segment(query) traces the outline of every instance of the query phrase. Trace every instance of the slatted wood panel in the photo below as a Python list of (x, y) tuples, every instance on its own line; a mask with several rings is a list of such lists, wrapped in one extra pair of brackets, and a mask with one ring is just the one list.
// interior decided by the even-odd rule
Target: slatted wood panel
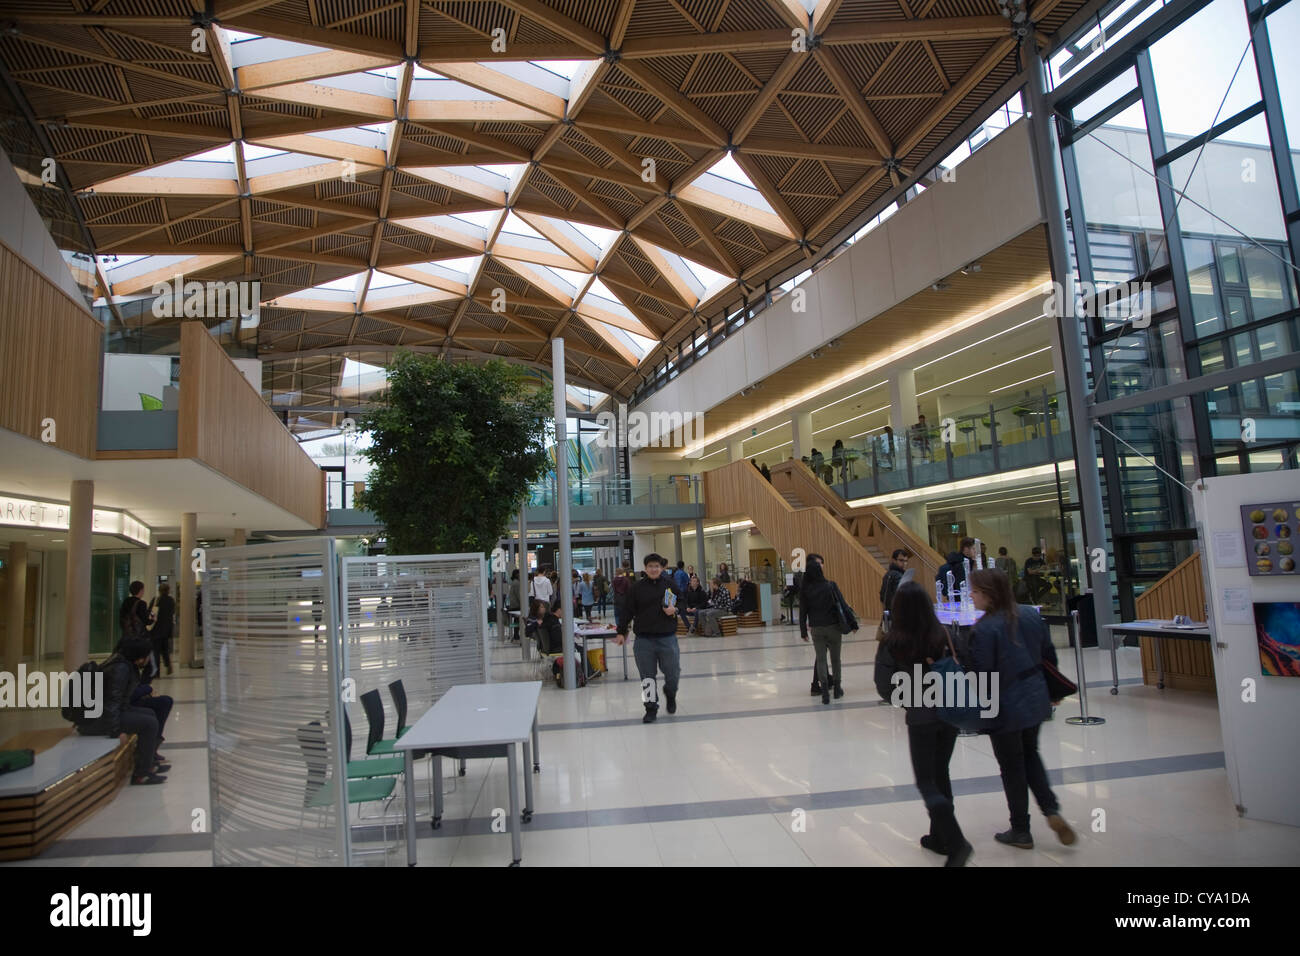
[(75, 302), (7, 246), (0, 244), (0, 427), (40, 441), (43, 418), (53, 418), (55, 423), (55, 447), (88, 459), (95, 454), (102, 327), (83, 306)]
[(178, 444), (178, 457), (194, 458), (318, 528), (324, 527), (324, 476), (200, 322), (182, 324)]
[[(1213, 692), (1215, 685), (1212, 650), (1208, 643), (1143, 637), (1141, 641), (1141, 658), (1144, 684), (1156, 685), (1158, 675), (1152, 642), (1159, 639), (1166, 687)], [(1198, 620), (1206, 620), (1206, 603), (1199, 550), (1178, 565), (1163, 578), (1136, 599), (1138, 619), (1170, 619), (1179, 614)]]
[(26, 859), (38, 855), (63, 834), (78, 825), (111, 800), (130, 774), (133, 767), (136, 737), (132, 735), (125, 744), (108, 753), (38, 794), (0, 799), (0, 861)]
[(823, 506), (847, 528), (863, 545), (876, 548), (886, 559), (898, 547), (906, 548), (913, 556), (910, 567), (915, 569), (918, 580), (933, 580), (944, 560), (942, 556), (887, 508), (878, 504), (852, 508), (832, 489), (813, 475), (809, 468), (799, 461), (786, 461), (772, 468), (772, 484), (780, 491), (789, 490), (806, 504)]
[(705, 473), (705, 497), (709, 519), (718, 520), (746, 516), (786, 559), (796, 547), (824, 555), (827, 576), (837, 582), (846, 599), (862, 620), (878, 620), (881, 612), (879, 592), (885, 570), (847, 529), (823, 507), (792, 508), (775, 488), (748, 461), (739, 461)]

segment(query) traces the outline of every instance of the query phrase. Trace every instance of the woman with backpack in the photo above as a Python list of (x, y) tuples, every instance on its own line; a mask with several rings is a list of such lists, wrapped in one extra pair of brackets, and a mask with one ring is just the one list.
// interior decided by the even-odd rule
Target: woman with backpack
[[(949, 765), (958, 735), (957, 728), (943, 722), (934, 707), (904, 705), (910, 754), (916, 782), (930, 818), (930, 833), (920, 839), (921, 846), (947, 857), (946, 866), (963, 867), (974, 851), (956, 821)], [(877, 651), (874, 672), (875, 685), (882, 699), (892, 701), (897, 686), (893, 679), (896, 673), (903, 673), (910, 684), (915, 678), (917, 664), (925, 674), (934, 662), (949, 655), (948, 634), (935, 615), (930, 594), (918, 583), (911, 581), (898, 585), (890, 610), (892, 625)]]
[[(841, 618), (843, 599), (836, 584), (826, 578), (821, 563), (810, 560), (802, 578), (799, 597), (801, 639), (807, 642), (810, 626), (816, 655), (815, 679), (820, 686), (822, 703), (830, 705), (832, 693), (837, 700), (844, 696), (841, 683), (841, 647), (842, 643)], [(829, 669), (827, 665), (828, 651), (830, 660)]]
[(1038, 748), (1039, 726), (1051, 713), (1047, 681), (1040, 664), (1044, 658), (1056, 666), (1057, 656), (1047, 627), (1035, 607), (1015, 604), (1007, 576), (998, 570), (979, 570), (971, 574), (971, 594), (976, 608), (984, 613), (971, 631), (969, 647), (971, 671), (997, 673), (999, 709), (987, 731), (998, 763), (1010, 814), (1010, 829), (994, 835), (1000, 843), (1032, 850), (1028, 796), (1031, 789), (1050, 827), (1063, 845), (1073, 844), (1077, 836), (1060, 814), (1060, 804), (1051, 788)]

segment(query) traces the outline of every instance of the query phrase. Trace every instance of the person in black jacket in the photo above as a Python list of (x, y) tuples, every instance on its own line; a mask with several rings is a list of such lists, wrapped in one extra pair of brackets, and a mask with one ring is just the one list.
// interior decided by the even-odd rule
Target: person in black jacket
[(152, 619), (147, 604), (141, 596), (144, 590), (144, 583), (140, 581), (132, 581), (129, 586), (129, 592), (119, 610), (119, 621), (122, 638), (145, 636)]
[(1045, 658), (1055, 665), (1058, 659), (1047, 627), (1034, 607), (1015, 604), (1007, 576), (998, 570), (973, 571), (971, 578), (972, 601), (983, 614), (971, 632), (969, 648), (971, 670), (998, 674), (999, 710), (988, 731), (999, 767), (1010, 814), (1010, 829), (994, 836), (1000, 843), (1032, 850), (1028, 794), (1031, 789), (1050, 827), (1063, 845), (1071, 845), (1076, 836), (1060, 813), (1060, 805), (1051, 788), (1038, 748), (1040, 724), (1050, 716), (1049, 692), (1040, 662)]
[(152, 650), (148, 637), (125, 637), (101, 669), (104, 676), (103, 690), (104, 698), (101, 716), (76, 725), (78, 733), (89, 736), (119, 737), (124, 745), (132, 733), (137, 736), (134, 772), (131, 781), (132, 785), (161, 784), (167, 779), (162, 774), (171, 767), (158, 761), (159, 725), (154, 712), (146, 707), (132, 705), (131, 701), (140, 682), (140, 668), (146, 666)]
[(526, 637), (536, 640), (541, 654), (563, 654), (563, 638), (561, 621), (544, 600), (534, 599), (531, 603), (529, 615), (525, 628)]
[(886, 611), (890, 611), (897, 590), (907, 569), (910, 553), (904, 549), (900, 548), (892, 552), (890, 566), (883, 579), (880, 594), (882, 608)]
[(947, 595), (949, 601), (954, 601), (958, 599), (961, 586), (965, 580), (965, 560), (969, 560), (973, 570), (975, 566), (974, 539), (970, 537), (961, 538), (960, 551), (948, 553), (946, 564), (939, 567), (936, 577), (936, 581), (942, 584), (946, 594), (948, 588), (947, 575), (951, 570), (953, 576), (953, 593)]
[(692, 633), (699, 633), (700, 611), (709, 605), (709, 592), (704, 589), (697, 575), (691, 573), (688, 587), (682, 600), (687, 613), (692, 620), (688, 630)]
[(653, 553), (643, 559), (644, 575), (632, 584), (625, 596), (615, 641), (620, 646), (626, 642), (629, 624), (635, 633), (634, 656), (642, 683), (642, 698), (645, 708), (643, 723), (655, 722), (658, 711), (657, 671), (662, 668), (664, 679), (664, 691), (668, 714), (676, 713), (676, 697), (680, 674), (680, 651), (676, 635), (676, 595), (663, 571), (667, 561), (660, 555)]
[[(917, 785), (930, 818), (930, 832), (919, 840), (922, 847), (947, 856), (946, 866), (964, 866), (974, 851), (957, 823), (949, 769), (949, 763), (958, 735), (956, 728), (941, 721), (933, 707), (918, 707), (904, 703), (910, 754)], [(874, 672), (875, 687), (884, 700), (894, 702), (896, 691), (915, 683), (918, 664), (921, 674), (928, 672), (933, 662), (949, 655), (947, 636), (933, 609), (932, 598), (920, 584), (910, 581), (899, 586), (889, 609), (893, 625), (877, 651)], [(901, 693), (899, 700), (911, 700), (911, 694)], [(902, 673), (906, 679), (895, 682), (894, 675)]]
[(174, 599), (170, 595), (170, 585), (164, 582), (160, 586), (154, 609), (155, 623), (149, 634), (153, 647), (153, 676), (158, 676), (161, 672), (161, 667), (165, 664), (167, 675), (173, 674), (170, 658), (170, 646), (173, 635), (173, 628), (176, 608)]
[[(801, 640), (807, 641), (810, 626), (816, 654), (815, 680), (820, 684), (823, 704), (830, 704), (832, 691), (836, 700), (844, 696), (841, 681), (841, 649), (842, 639), (837, 608), (840, 597), (837, 586), (825, 577), (821, 561), (809, 561), (802, 578), (800, 590), (800, 624)], [(827, 663), (828, 651), (830, 659), (829, 669)]]

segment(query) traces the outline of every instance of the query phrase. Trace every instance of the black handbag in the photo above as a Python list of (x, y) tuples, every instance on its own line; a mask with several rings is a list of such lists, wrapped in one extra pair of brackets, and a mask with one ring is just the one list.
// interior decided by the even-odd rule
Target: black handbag
[(835, 602), (837, 619), (841, 635), (846, 635), (859, 629), (859, 625), (856, 616), (851, 608), (844, 599), (836, 584), (832, 582), (833, 595)]
[(1046, 681), (1050, 701), (1055, 704), (1067, 697), (1074, 695), (1078, 689), (1076, 684), (1064, 676), (1050, 661), (1043, 659), (1041, 665)]

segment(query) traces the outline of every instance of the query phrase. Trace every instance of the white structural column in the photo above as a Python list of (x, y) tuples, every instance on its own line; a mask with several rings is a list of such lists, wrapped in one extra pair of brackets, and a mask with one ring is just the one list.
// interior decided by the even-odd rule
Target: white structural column
[(230, 546), (235, 547), (241, 547), (247, 545), (247, 530), (242, 528), (237, 528), (232, 531)]
[(67, 538), (67, 554), (65, 612), (64, 669), (72, 672), (88, 660), (91, 583), (91, 561), (94, 494), (94, 482), (87, 480), (72, 481), (69, 508), (69, 528)]
[(8, 571), (5, 604), (6, 638), (3, 653), (0, 657), (0, 669), (15, 673), (23, 655), (23, 636), (26, 600), (27, 546), (25, 542), (15, 541), (8, 545)]
[(557, 522), (558, 526), (559, 574), (558, 588), (563, 622), (563, 664), (564, 686), (567, 691), (576, 689), (576, 671), (574, 665), (574, 629), (576, 625), (572, 595), (572, 558), (568, 488), (567, 443), (567, 399), (564, 338), (554, 338), (552, 342), (552, 367), (555, 428), (557, 487)]
[(519, 590), (521, 659), (526, 661), (531, 657), (529, 643), (525, 637), (525, 622), (530, 612), (528, 551), (527, 546), (527, 527), (526, 510), (528, 501), (526, 497), (520, 504), (518, 519), (518, 545), (516, 551), (519, 573), (518, 586)]
[(150, 535), (151, 541), (144, 551), (144, 563), (143, 582), (145, 586), (145, 591), (143, 597), (146, 601), (150, 601), (157, 595), (158, 575), (158, 554), (156, 542), (156, 535), (151, 530)]
[(744, 439), (744, 435), (735, 435), (728, 440), (728, 458), (729, 462), (735, 462), (745, 459), (743, 447)]
[(195, 643), (197, 627), (196, 597), (197, 593), (197, 576), (193, 569), (193, 551), (197, 544), (197, 514), (184, 512), (181, 517), (181, 548), (178, 557), (177, 592), (175, 596), (179, 609), (179, 622), (178, 663), (181, 667), (192, 666), (195, 660)]
[(890, 377), (890, 424), (896, 436), (902, 439), (906, 434), (906, 430), (916, 423), (918, 414), (914, 370), (910, 369), (897, 369)]
[(798, 459), (810, 455), (813, 443), (812, 412), (796, 412), (792, 417), (791, 423), (793, 443), (792, 452), (793, 458)]
[(929, 540), (927, 510), (924, 502), (919, 501), (906, 503), (901, 506), (900, 518), (909, 528), (924, 540)]

